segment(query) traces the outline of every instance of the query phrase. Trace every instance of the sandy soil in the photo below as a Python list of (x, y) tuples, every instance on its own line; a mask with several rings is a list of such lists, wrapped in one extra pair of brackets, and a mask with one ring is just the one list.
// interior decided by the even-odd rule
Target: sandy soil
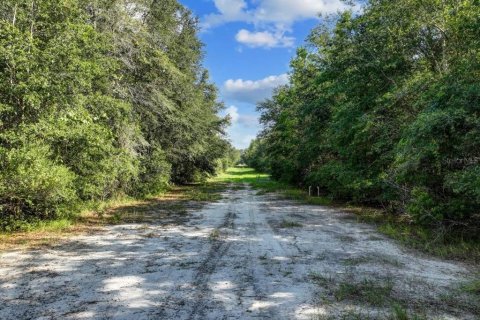
[(388, 319), (394, 302), (426, 315), (428, 319), (476, 319), (477, 305), (457, 290), (459, 283), (470, 279), (471, 271), (462, 264), (441, 261), (408, 251), (377, 233), (372, 226), (355, 222), (350, 215), (324, 207), (301, 205), (269, 195), (259, 195), (247, 188), (225, 192), (223, 200), (206, 205), (203, 209), (192, 209), (187, 214), (177, 215), (144, 224), (126, 224), (107, 227), (104, 232), (76, 237), (65, 243), (48, 249), (4, 252), (0, 257), (0, 319), (351, 319)]

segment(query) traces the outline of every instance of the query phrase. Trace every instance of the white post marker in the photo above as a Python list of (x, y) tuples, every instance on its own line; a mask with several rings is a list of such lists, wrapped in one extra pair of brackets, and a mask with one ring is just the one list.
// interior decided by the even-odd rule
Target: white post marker
[(320, 188), (321, 187), (317, 186), (317, 196), (320, 197)]

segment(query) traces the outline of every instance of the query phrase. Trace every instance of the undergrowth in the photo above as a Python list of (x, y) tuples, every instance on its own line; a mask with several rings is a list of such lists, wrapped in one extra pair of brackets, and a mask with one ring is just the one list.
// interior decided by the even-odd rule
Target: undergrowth
[(270, 179), (269, 174), (258, 173), (254, 169), (242, 167), (235, 167), (211, 180), (210, 183), (247, 184), (257, 190), (257, 194), (263, 194), (276, 193), (286, 199), (298, 201), (303, 204), (335, 206), (341, 209), (355, 214), (359, 221), (376, 224), (380, 232), (394, 239), (411, 248), (446, 259), (461, 260), (476, 263), (480, 262), (480, 234), (476, 232), (468, 232), (472, 236), (466, 237), (464, 233), (441, 227), (432, 227), (415, 224), (406, 216), (389, 214), (383, 210), (369, 207), (353, 206), (348, 204), (335, 202), (325, 197), (309, 196), (307, 188), (301, 189), (288, 184)]
[[(78, 211), (57, 219), (43, 220), (16, 221), (14, 228), (0, 231), (0, 250), (13, 248), (51, 245), (62, 239), (76, 234), (90, 231), (105, 225), (135, 222), (147, 222), (153, 219), (157, 219), (162, 216), (173, 215), (185, 215), (187, 206), (191, 203), (203, 203), (216, 201), (221, 198), (220, 191), (224, 190), (225, 184), (211, 182), (202, 184), (196, 184), (185, 186), (172, 186), (163, 193), (155, 196), (149, 196), (142, 199), (136, 199), (126, 196), (122, 196), (106, 201), (91, 202), (78, 208)], [(160, 213), (156, 217), (152, 217), (152, 213)]]
[(345, 209), (355, 214), (359, 221), (371, 223), (375, 224), (380, 232), (396, 240), (409, 247), (446, 259), (466, 261), (476, 263), (480, 262), (480, 239), (478, 233), (474, 232), (470, 232), (468, 237), (461, 229), (454, 229), (443, 226), (426, 226), (416, 224), (409, 220), (407, 216), (389, 214), (381, 210), (368, 208), (356, 207), (349, 207)]

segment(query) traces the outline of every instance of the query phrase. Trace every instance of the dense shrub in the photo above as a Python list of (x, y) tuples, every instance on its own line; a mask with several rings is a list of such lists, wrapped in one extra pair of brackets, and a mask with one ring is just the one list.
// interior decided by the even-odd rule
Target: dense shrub
[(228, 121), (217, 116), (222, 106), (217, 100), (217, 92), (202, 64), (203, 55), (196, 18), (176, 0), (152, 1), (41, 0), (6, 0), (0, 2), (0, 159), (0, 228), (19, 224), (13, 221), (36, 218), (54, 218), (74, 211), (76, 202), (101, 201), (122, 194), (141, 196), (156, 194), (164, 190), (170, 182), (188, 182), (214, 173), (230, 146), (224, 138), (223, 131)]
[(300, 48), (291, 64), (290, 83), (278, 89), (273, 98), (258, 105), (265, 128), (247, 152), (245, 162), (261, 170), (267, 169), (275, 178), (294, 183), (321, 186), (324, 192), (334, 198), (350, 201), (380, 205), (394, 212), (408, 214), (417, 222), (427, 224), (479, 224), (480, 202), (479, 194), (480, 180), (480, 14), (479, 1), (402, 0), (398, 1), (370, 0), (360, 12), (344, 12), (333, 21), (326, 21), (312, 31), (305, 48)]
[(60, 215), (66, 215), (77, 199), (74, 184), (75, 175), (65, 166), (55, 164), (51, 159), (52, 154), (47, 146), (33, 143), (28, 143), (19, 147), (8, 150), (0, 149), (0, 227), (4, 228), (10, 226), (14, 220), (27, 220), (56, 217)]
[(151, 195), (155, 195), (167, 189), (170, 180), (171, 164), (167, 161), (165, 152), (158, 147), (154, 148), (151, 148), (151, 153), (143, 157), (140, 164), (140, 173), (138, 177), (138, 180), (133, 191), (137, 195), (141, 197)]

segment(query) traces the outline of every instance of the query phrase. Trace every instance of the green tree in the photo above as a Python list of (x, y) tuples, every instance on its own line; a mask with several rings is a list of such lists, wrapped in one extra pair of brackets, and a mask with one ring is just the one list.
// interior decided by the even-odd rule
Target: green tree
[(217, 116), (222, 107), (217, 101), (217, 93), (202, 65), (202, 43), (198, 40), (197, 19), (175, 0), (162, 1), (150, 0), (127, 1), (119, 0), (4, 0), (0, 5), (0, 207), (2, 222), (21, 219), (48, 218), (71, 212), (78, 203), (101, 200), (125, 193), (140, 196), (156, 194), (166, 188), (170, 182), (189, 182), (215, 173), (220, 159), (224, 158), (229, 148), (223, 132), (228, 121)]
[(395, 211), (407, 213), (421, 223), (435, 223), (470, 219), (480, 212), (480, 202), (478, 197), (479, 119), (480, 4), (476, 1), (430, 0), (426, 1), (408, 0), (394, 1), (370, 0), (361, 13), (345, 12), (332, 21), (326, 21), (312, 31), (305, 48), (300, 48), (291, 65), (290, 83), (277, 91), (273, 98), (259, 105), (265, 129), (260, 136), (262, 143), (255, 142), (252, 164), (267, 163), (273, 177), (295, 183), (305, 183), (318, 185), (334, 198), (382, 205)]

